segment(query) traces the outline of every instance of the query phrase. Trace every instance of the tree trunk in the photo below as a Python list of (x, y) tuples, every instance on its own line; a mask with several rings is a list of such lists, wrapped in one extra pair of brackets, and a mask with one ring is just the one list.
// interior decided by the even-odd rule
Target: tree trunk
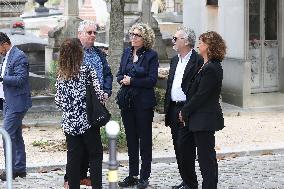
[(107, 105), (108, 105), (109, 108), (112, 114), (112, 119), (115, 119), (120, 118), (120, 111), (115, 101), (115, 98), (118, 90), (120, 86), (119, 85), (116, 81), (116, 77), (115, 76), (118, 71), (121, 57), (123, 51), (124, 25), (124, 0), (112, 0), (110, 1), (111, 5), (110, 18), (109, 40), (109, 52), (108, 63), (110, 64), (112, 72), (114, 76), (112, 95)]

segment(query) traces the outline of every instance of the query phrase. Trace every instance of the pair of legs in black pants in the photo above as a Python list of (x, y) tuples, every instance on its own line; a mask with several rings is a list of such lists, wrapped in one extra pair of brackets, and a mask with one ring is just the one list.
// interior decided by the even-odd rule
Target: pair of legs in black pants
[(75, 136), (69, 135), (65, 133), (66, 137), (67, 145), (67, 167), (66, 169), (69, 187), (71, 189), (80, 189), (80, 181), (81, 167), (82, 157), (85, 149), (88, 151), (89, 157), (90, 175), (93, 189), (102, 189), (102, 166), (103, 152), (101, 139), (100, 132), (100, 128), (93, 126), (84, 133), (85, 134)]
[[(88, 152), (86, 148), (85, 149), (84, 147), (82, 156), (81, 161), (80, 176), (80, 180), (88, 178), (87, 173), (88, 173), (89, 165), (89, 157)], [(66, 175), (65, 173), (64, 180), (64, 181), (68, 181), (67, 173)]]
[(179, 129), (179, 137), (178, 144), (180, 152), (180, 166), (181, 170), (180, 171), (184, 182), (190, 187), (194, 189), (198, 189), (198, 183), (196, 174), (195, 169), (196, 149), (197, 147), (198, 160), (203, 180), (202, 185), (202, 189), (217, 189), (218, 177), (218, 166), (217, 162), (215, 148), (214, 150), (215, 144), (215, 131), (203, 131), (193, 132), (189, 130), (187, 126)]
[(121, 113), (126, 135), (128, 149), (129, 163), (129, 176), (139, 176), (139, 148), (142, 162), (140, 172), (140, 179), (147, 180), (150, 176), (151, 171), (152, 151), (152, 124), (153, 118), (154, 112), (153, 114), (153, 109), (141, 109), (137, 108), (129, 110), (122, 110)]
[(182, 124), (179, 120), (178, 115), (179, 117), (179, 112), (180, 112), (183, 106), (181, 105), (177, 105), (171, 102), (169, 110), (170, 125), (172, 137), (175, 153), (177, 161), (179, 172), (180, 170), (180, 161), (178, 149), (178, 139), (179, 129), (183, 126), (180, 124)]

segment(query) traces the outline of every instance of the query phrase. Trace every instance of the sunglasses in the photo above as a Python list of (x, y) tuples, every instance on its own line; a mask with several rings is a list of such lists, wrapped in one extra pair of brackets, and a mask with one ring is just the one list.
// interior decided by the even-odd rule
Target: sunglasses
[(97, 31), (86, 31), (87, 34), (90, 35), (94, 34), (95, 36), (97, 33)]
[(186, 39), (184, 38), (180, 38), (173, 36), (172, 40), (175, 42), (179, 39)]
[(135, 33), (130, 33), (129, 36), (130, 34), (130, 38), (142, 38), (142, 35)]

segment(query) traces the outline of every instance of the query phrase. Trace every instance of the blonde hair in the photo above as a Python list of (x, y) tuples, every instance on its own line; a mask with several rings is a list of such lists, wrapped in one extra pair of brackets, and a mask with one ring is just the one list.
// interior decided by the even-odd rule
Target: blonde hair
[(153, 29), (148, 25), (144, 23), (137, 23), (133, 25), (132, 26), (129, 31), (129, 35), (131, 32), (132, 34), (134, 30), (137, 29), (141, 32), (142, 37), (144, 41), (144, 47), (147, 49), (151, 49), (153, 47), (155, 39), (155, 35)]

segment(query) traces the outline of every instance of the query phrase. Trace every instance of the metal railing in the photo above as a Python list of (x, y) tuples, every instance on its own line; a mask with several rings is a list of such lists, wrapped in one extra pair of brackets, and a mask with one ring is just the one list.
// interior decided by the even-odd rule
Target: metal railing
[(6, 177), (7, 181), (6, 183), (7, 189), (12, 189), (12, 180), (13, 182), (12, 175), (12, 145), (10, 137), (8, 133), (2, 128), (0, 128), (0, 133), (3, 137), (5, 144), (6, 158), (6, 165), (5, 163), (6, 171)]

